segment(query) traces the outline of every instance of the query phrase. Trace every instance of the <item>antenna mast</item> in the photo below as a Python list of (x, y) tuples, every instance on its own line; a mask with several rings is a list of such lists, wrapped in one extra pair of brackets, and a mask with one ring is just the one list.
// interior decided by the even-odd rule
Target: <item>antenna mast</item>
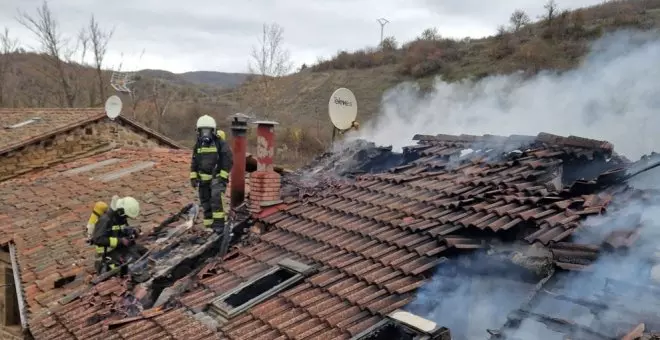
[(380, 37), (380, 44), (378, 45), (382, 46), (383, 41), (384, 37), (383, 35), (384, 31), (384, 26), (390, 22), (386, 19), (384, 18), (380, 18), (376, 20), (380, 25), (381, 26)]

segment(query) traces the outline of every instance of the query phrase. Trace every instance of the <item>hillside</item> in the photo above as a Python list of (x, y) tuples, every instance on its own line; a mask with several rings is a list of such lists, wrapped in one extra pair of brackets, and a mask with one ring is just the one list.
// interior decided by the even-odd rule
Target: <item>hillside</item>
[[(259, 78), (248, 79), (246, 75), (203, 71), (180, 74), (157, 70), (139, 71), (133, 98), (127, 98), (126, 114), (182, 142), (190, 144), (195, 120), (201, 114), (213, 114), (221, 126), (226, 128), (229, 114), (243, 112), (262, 118), (270, 118), (283, 124), (278, 129), (280, 161), (294, 166), (329, 146), (332, 130), (327, 114), (327, 100), (337, 87), (351, 88), (358, 98), (360, 122), (364, 122), (378, 114), (383, 93), (402, 81), (413, 81), (428, 90), (437, 76), (446, 81), (473, 79), (519, 71), (532, 76), (542, 70), (568, 70), (578, 65), (587, 51), (590, 42), (608, 32), (624, 28), (648, 30), (657, 27), (660, 22), (660, 0), (629, 0), (624, 1), (609, 1), (600, 5), (569, 12), (561, 10), (561, 4), (534, 23), (524, 13), (516, 15), (492, 37), (475, 40), (452, 40), (431, 29), (421, 33), (419, 39), (401, 44), (389, 37), (380, 48), (369, 48), (359, 51), (342, 51), (332, 58), (303, 68), (297, 73), (271, 80), (267, 96)], [(23, 52), (14, 64), (9, 81), (8, 99), (0, 104), (7, 106), (56, 106), (65, 104), (56, 79), (44, 72), (44, 56)], [(102, 105), (93, 77), (95, 70), (71, 63), (80, 90), (75, 106)]]
[(178, 85), (207, 85), (222, 88), (234, 88), (244, 83), (250, 75), (242, 73), (230, 73), (210, 71), (197, 71), (181, 73), (174, 73), (163, 70), (144, 69), (137, 72), (136, 73), (147, 77), (163, 79)]

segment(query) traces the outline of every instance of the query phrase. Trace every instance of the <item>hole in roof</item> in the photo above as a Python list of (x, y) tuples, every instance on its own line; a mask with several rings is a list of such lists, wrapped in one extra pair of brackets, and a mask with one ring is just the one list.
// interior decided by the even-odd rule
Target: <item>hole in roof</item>
[(22, 127), (27, 125), (41, 120), (42, 119), (38, 117), (34, 117), (34, 118), (29, 119), (19, 123), (12, 125), (4, 127), (8, 129), (13, 129)]
[(77, 276), (75, 275), (70, 276), (64, 277), (59, 279), (54, 282), (54, 288), (60, 288), (66, 285), (67, 284), (74, 282)]
[(98, 180), (105, 182), (114, 180), (125, 176), (129, 174), (147, 169), (153, 167), (155, 164), (155, 162), (150, 161), (146, 162), (139, 162), (128, 168), (104, 174), (98, 177)]
[(121, 161), (121, 159), (112, 158), (99, 162), (90, 164), (76, 168), (68, 170), (63, 173), (65, 175), (72, 175), (86, 172), (107, 166)]
[(300, 282), (306, 277), (313, 272), (314, 268), (294, 260), (288, 259), (284, 259), (276, 266), (254, 276), (250, 280), (243, 284), (217, 298), (212, 304), (213, 310), (223, 318), (229, 319), (255, 305)]
[(296, 276), (296, 273), (286, 269), (281, 268), (270, 274), (255, 280), (251, 285), (247, 286), (225, 298), (223, 302), (233, 308), (239, 307), (252, 299), (265, 293), (269, 290)]
[(351, 340), (451, 340), (450, 330), (445, 327), (440, 327), (434, 322), (426, 319), (414, 314), (401, 310), (396, 310), (391, 313), (382, 321), (362, 332), (354, 336)]

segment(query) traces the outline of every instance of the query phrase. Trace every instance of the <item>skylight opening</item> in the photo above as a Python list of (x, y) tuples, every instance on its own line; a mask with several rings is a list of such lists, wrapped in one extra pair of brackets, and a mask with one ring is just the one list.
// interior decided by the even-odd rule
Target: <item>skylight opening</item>
[(227, 292), (213, 301), (212, 308), (220, 317), (226, 320), (230, 319), (238, 314), (286, 289), (291, 287), (300, 282), (314, 271), (313, 267), (304, 264), (290, 259), (284, 259), (276, 266), (254, 276), (250, 280)]
[(388, 315), (385, 319), (361, 333), (355, 336), (350, 340), (451, 340), (450, 330), (444, 327), (440, 327), (434, 322), (426, 319), (414, 314), (401, 310), (396, 310)]
[(41, 118), (37, 117), (35, 117), (27, 120), (13, 125), (8, 126), (4, 127), (8, 129), (13, 129), (22, 127), (32, 123), (34, 123), (41, 120)]

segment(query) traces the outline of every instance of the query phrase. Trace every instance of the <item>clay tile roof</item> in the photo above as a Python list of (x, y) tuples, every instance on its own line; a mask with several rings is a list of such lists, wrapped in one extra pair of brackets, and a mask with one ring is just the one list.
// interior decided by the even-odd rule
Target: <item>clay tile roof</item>
[[(0, 108), (0, 127), (3, 131), (0, 135), (0, 154), (7, 152), (69, 130), (106, 117), (105, 110), (100, 108)], [(119, 119), (163, 142), (175, 148), (183, 148), (174, 141), (144, 126), (120, 115)]]
[(61, 288), (54, 288), (55, 282), (64, 278), (71, 278), (79, 275), (81, 279), (91, 274), (94, 252), (85, 242), (84, 228), (94, 202), (101, 200), (108, 202), (114, 194), (135, 196), (141, 203), (141, 216), (140, 225), (144, 230), (156, 225), (194, 198), (194, 194), (186, 180), (189, 170), (189, 151), (168, 149), (135, 150), (127, 149), (118, 149), (25, 175), (0, 183), (0, 245), (13, 240), (17, 250), (24, 295), (30, 317), (38, 315), (67, 294), (80, 286), (84, 280), (78, 280)]
[[(333, 188), (304, 202), (296, 200), (285, 207), (275, 207), (262, 213), (260, 219), (268, 229), (248, 246), (237, 248), (231, 258), (206, 272), (196, 288), (180, 298), (183, 308), (192, 313), (203, 309), (216, 297), (285, 258), (319, 266), (318, 272), (290, 290), (278, 294), (222, 325), (219, 332), (231, 339), (251, 338), (257, 333), (268, 339), (299, 337), (348, 339), (375, 324), (386, 314), (411, 302), (414, 292), (426, 282), (433, 269), (454, 253), (482, 248), (493, 234), (515, 231), (523, 234), (528, 242), (552, 243), (567, 240), (585, 216), (599, 213), (608, 206), (610, 198), (592, 193), (574, 193), (562, 182), (556, 166), (573, 158), (598, 159), (600, 154), (609, 155), (611, 149), (602, 142), (581, 140), (579, 145), (571, 139), (524, 136), (415, 136), (420, 144), (406, 149), (409, 155), (416, 154), (410, 166), (397, 167), (386, 173), (360, 176), (356, 182)], [(487, 147), (523, 150), (513, 159), (500, 150), (461, 163), (451, 160), (467, 148)], [(555, 246), (556, 256), (564, 255), (563, 265), (575, 254), (591, 258), (598, 252), (578, 247)], [(617, 164), (613, 161), (603, 171)]]
[[(570, 267), (576, 257), (595, 258), (599, 250), (586, 245), (569, 245), (570, 237), (586, 216), (598, 214), (607, 209), (613, 194), (602, 193), (603, 181), (600, 174), (625, 165), (613, 158), (611, 146), (604, 142), (542, 134), (538, 136), (416, 136), (417, 145), (405, 149), (408, 165), (396, 167), (385, 173), (362, 175), (356, 181), (330, 188), (303, 201), (292, 201), (263, 211), (258, 219), (266, 228), (253, 236), (248, 244), (235, 248), (232, 253), (198, 274), (197, 284), (177, 299), (180, 304), (167, 315), (196, 315), (196, 319), (208, 318), (204, 311), (212, 300), (286, 258), (316, 266), (317, 271), (298, 285), (277, 294), (219, 325), (217, 337), (232, 339), (280, 339), (293, 338), (348, 339), (376, 324), (387, 314), (412, 302), (416, 289), (427, 282), (434, 268), (444, 262), (447, 256), (485, 247), (490, 239), (501, 234), (516, 235), (531, 243), (551, 244), (557, 264)], [(189, 339), (181, 335), (188, 326), (181, 326), (177, 334), (163, 332), (167, 324), (147, 317), (126, 320), (115, 327), (107, 326), (114, 321), (80, 324), (79, 316), (98, 313), (90, 310), (99, 303), (78, 300), (33, 323), (35, 338), (81, 339), (94, 338), (102, 328), (106, 337), (150, 336)], [(43, 251), (40, 246), (45, 235), (63, 232), (54, 227), (41, 227), (22, 237), (16, 236), (24, 251)], [(155, 189), (166, 184), (160, 173), (135, 185), (156, 196), (163, 190), (172, 197), (185, 183), (172, 180), (166, 189)], [(91, 202), (88, 177), (99, 178), (98, 169), (96, 173), (80, 176), (76, 189), (83, 219), (88, 211), (83, 202)], [(52, 261), (37, 261), (22, 274), (35, 279), (63, 269)], [(13, 200), (14, 209), (44, 207), (48, 211), (55, 202), (25, 202)], [(571, 168), (571, 162), (587, 159), (597, 165), (585, 173)], [(113, 293), (95, 295), (94, 299), (111, 299), (123, 290), (116, 282), (96, 289), (115, 289)], [(30, 288), (34, 292), (30, 308), (39, 308), (37, 285)], [(475, 152), (470, 158), (461, 157), (467, 148)], [(186, 172), (178, 163), (168, 171)], [(75, 234), (81, 225), (72, 223), (69, 232)], [(41, 181), (37, 189), (54, 181)], [(52, 247), (70, 242), (53, 241)], [(208, 333), (200, 331), (196, 333), (202, 338)], [(52, 173), (61, 176), (64, 168)], [(36, 191), (45, 196), (51, 191)], [(189, 321), (176, 321), (177, 326)], [(587, 184), (574, 185), (577, 180)]]

